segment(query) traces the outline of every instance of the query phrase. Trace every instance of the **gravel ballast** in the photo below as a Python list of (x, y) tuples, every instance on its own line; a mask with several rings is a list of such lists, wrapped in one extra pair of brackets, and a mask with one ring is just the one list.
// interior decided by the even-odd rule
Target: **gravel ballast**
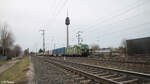
[(44, 57), (38, 57), (32, 56), (32, 62), (34, 66), (34, 70), (35, 74), (34, 76), (35, 84), (74, 84), (73, 81), (69, 81), (72, 80), (71, 77), (64, 72), (63, 69), (60, 68), (53, 65), (44, 61), (47, 59)]

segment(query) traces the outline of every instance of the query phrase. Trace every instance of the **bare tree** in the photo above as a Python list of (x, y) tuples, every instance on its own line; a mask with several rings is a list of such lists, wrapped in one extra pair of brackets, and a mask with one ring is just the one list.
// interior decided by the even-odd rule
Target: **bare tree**
[(113, 50), (115, 48), (111, 46), (107, 47), (111, 50)]
[(22, 50), (20, 46), (19, 45), (15, 45), (14, 50), (13, 48), (14, 56), (17, 57), (22, 53)]
[(24, 50), (24, 56), (28, 56), (29, 54), (29, 48), (28, 48)]
[(121, 43), (120, 49), (122, 53), (126, 55), (127, 53), (127, 46), (126, 39), (123, 39)]
[(12, 34), (8, 29), (8, 26), (6, 24), (2, 26), (0, 26), (0, 45), (2, 48), (3, 55), (2, 53), (3, 57), (4, 56), (8, 55), (9, 49), (13, 46), (14, 40)]
[(97, 44), (93, 44), (91, 47), (92, 50), (94, 51), (100, 49), (99, 45)]

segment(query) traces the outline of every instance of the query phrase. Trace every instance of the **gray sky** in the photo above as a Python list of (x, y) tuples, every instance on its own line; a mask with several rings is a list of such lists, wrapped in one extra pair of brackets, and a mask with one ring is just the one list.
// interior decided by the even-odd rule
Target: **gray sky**
[(29, 48), (32, 50), (38, 49), (38, 48), (42, 47), (42, 38), (41, 34), (39, 30), (44, 28), (46, 31), (46, 48), (48, 49), (52, 49), (54, 43), (56, 44), (56, 48), (66, 46), (66, 30), (65, 21), (67, 10), (68, 7), (69, 12), (69, 16), (71, 20), (71, 24), (69, 29), (70, 33), (70, 44), (72, 45), (77, 44), (77, 40), (76, 35), (77, 31), (82, 31), (83, 43), (86, 43), (90, 45), (96, 43), (94, 44), (98, 44), (102, 47), (116, 47), (120, 45), (122, 39), (130, 39), (150, 36), (150, 1), (148, 0), (0, 0), (0, 22), (1, 24), (5, 23), (9, 24), (9, 26), (14, 34), (16, 40), (16, 44), (17, 44), (21, 45), (25, 50), (25, 48)]

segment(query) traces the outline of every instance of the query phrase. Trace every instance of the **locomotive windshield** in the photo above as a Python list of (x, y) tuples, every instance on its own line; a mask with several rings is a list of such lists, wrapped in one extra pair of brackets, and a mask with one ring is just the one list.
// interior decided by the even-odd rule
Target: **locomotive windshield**
[(82, 45), (82, 49), (88, 49), (89, 48), (88, 45)]

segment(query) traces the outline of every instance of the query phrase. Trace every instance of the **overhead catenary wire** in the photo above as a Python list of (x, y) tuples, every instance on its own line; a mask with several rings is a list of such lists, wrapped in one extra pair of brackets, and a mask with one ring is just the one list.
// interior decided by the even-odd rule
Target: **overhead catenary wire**
[[(54, 9), (52, 13), (53, 13), (52, 15), (55, 19), (57, 16), (64, 7), (66, 4), (68, 0), (57, 0), (59, 1), (56, 0), (56, 4), (55, 5), (57, 6), (54, 6)], [(61, 5), (61, 3), (62, 3), (62, 4)]]
[(52, 23), (51, 27), (54, 27), (57, 17), (65, 6), (68, 1), (69, 0), (56, 0), (58, 1), (54, 0), (55, 1), (54, 4), (56, 4), (52, 6), (54, 6), (52, 11), (51, 16), (53, 18), (50, 18), (54, 20), (52, 22), (51, 25)]
[(63, 4), (61, 5), (59, 10), (57, 11), (56, 16), (57, 18), (58, 14), (60, 14), (62, 10), (65, 6), (67, 4), (68, 0), (65, 0)]
[[(116, 32), (127, 32), (132, 30), (141, 28), (142, 25), (142, 27), (145, 26), (150, 25), (150, 22), (145, 22), (147, 23), (143, 23), (139, 25), (129, 27), (122, 29), (121, 29), (117, 31), (110, 32), (106, 34), (106, 33), (97, 37), (98, 38), (111, 37), (112, 35), (119, 34)], [(129, 29), (130, 29), (130, 30), (129, 31)]]
[[(127, 20), (132, 19), (137, 17), (142, 14), (140, 14), (130, 17), (126, 18), (122, 20), (116, 21), (120, 23), (120, 22), (123, 23), (125, 21), (129, 21)], [(116, 27), (112, 25), (114, 25), (119, 26), (115, 24), (109, 24), (107, 26), (109, 25), (109, 29), (108, 27), (105, 31), (102, 32), (107, 32), (107, 31), (112, 29), (113, 28), (114, 28)], [(103, 35), (107, 34), (108, 33), (103, 33)], [(125, 22), (124, 24), (126, 24)], [(114, 27), (112, 27), (112, 26), (113, 26)], [(121, 32), (121, 31), (120, 30), (120, 32)]]
[[(139, 25), (136, 25), (136, 26), (131, 26), (132, 27), (125, 28), (117, 31), (110, 32), (106, 34), (100, 35), (94, 39), (99, 39), (101, 42), (104, 42), (104, 43), (107, 42), (109, 39), (108, 38), (112, 38), (114, 37), (117, 38), (117, 39), (116, 38), (114, 43), (116, 43), (118, 40), (117, 39), (119, 39), (119, 38), (127, 38), (128, 37), (131, 36), (131, 32), (130, 32), (131, 30), (135, 30), (136, 29), (136, 31), (134, 31), (138, 33), (137, 31), (137, 29), (141, 28), (142, 27), (150, 25), (150, 22), (143, 23)], [(132, 35), (132, 37), (137, 37), (138, 35), (136, 36), (135, 35)], [(128, 32), (128, 33), (121, 33), (121, 32)], [(140, 32), (139, 34), (141, 34), (141, 30), (139, 30)], [(149, 34), (149, 31), (147, 31), (147, 34)], [(145, 33), (142, 32), (143, 36)], [(88, 39), (86, 39), (87, 41)], [(131, 29), (129, 30), (129, 29)], [(133, 34), (133, 32), (132, 33)], [(126, 34), (124, 35), (124, 34)], [(148, 28), (148, 27), (147, 28)], [(134, 33), (135, 34), (135, 33)], [(150, 36), (150, 35), (149, 35)], [(142, 36), (141, 36), (142, 37)], [(106, 38), (107, 38), (107, 39)], [(93, 41), (94, 41), (94, 40)]]
[[(99, 25), (100, 23), (104, 23), (104, 22), (110, 21), (111, 19), (115, 19), (116, 17), (119, 17), (126, 14), (132, 10), (136, 8), (141, 7), (142, 5), (147, 4), (147, 2), (150, 2), (149, 0), (144, 1), (143, 3), (140, 3), (140, 4), (135, 5), (133, 7), (129, 7), (129, 8), (123, 11), (118, 13), (119, 14), (114, 15), (106, 19), (104, 19), (103, 21), (99, 22), (98, 20), (96, 24), (94, 24), (88, 27), (86, 27), (86, 29), (85, 29), (86, 31), (85, 32), (90, 32), (91, 30), (95, 30), (95, 29), (91, 29), (91, 28), (93, 28), (94, 26)], [(91, 30), (89, 30), (90, 28)], [(98, 29), (96, 28), (96, 29)], [(136, 2), (137, 3), (137, 2)]]
[[(128, 20), (128, 18), (125, 18), (125, 19), (118, 21), (120, 22), (121, 21)], [(82, 36), (90, 35), (91, 34), (87, 33)], [(94, 31), (96, 29), (98, 28), (96, 28), (91, 31)], [(141, 4), (141, 6), (142, 6), (142, 5)], [(129, 19), (130, 19), (130, 18), (129, 17)]]
[[(50, 13), (52, 17), (53, 15), (55, 11), (53, 11), (57, 9), (56, 8), (57, 4), (56, 6), (57, 0), (50, 0), (51, 2), (49, 9), (50, 7), (51, 11), (51, 13)], [(53, 2), (52, 3), (52, 1), (53, 1)]]
[[(53, 21), (52, 26), (54, 26), (54, 22), (56, 21), (57, 17), (61, 12), (62, 10), (65, 6), (68, 1), (69, 0), (65, 0), (61, 3), (63, 4), (58, 7), (54, 7), (59, 9), (55, 11), (57, 12), (54, 12), (53, 14)], [(60, 0), (60, 1), (61, 1), (62, 0)]]
[[(125, 35), (125, 37), (122, 37), (122, 39), (121, 38), (119, 38), (120, 36), (119, 35), (114, 37), (118, 39), (107, 39), (107, 40), (106, 39), (104, 40), (104, 38), (102, 38), (100, 40), (101, 43), (106, 43), (106, 42), (110, 42), (111, 41), (111, 43), (117, 43), (118, 44), (118, 43), (121, 43), (120, 40), (123, 40), (123, 39), (128, 40), (128, 39), (143, 38), (143, 37), (149, 37), (150, 35), (149, 35), (149, 32), (147, 31), (146, 32), (137, 32), (138, 34), (135, 35), (135, 34), (131, 33), (130, 34), (128, 33)], [(108, 38), (112, 38), (112, 36)], [(118, 34), (118, 33), (117, 33)], [(119, 37), (118, 37), (119, 36)], [(109, 43), (110, 44), (110, 43)]]
[[(75, 27), (76, 29), (79, 29), (80, 28), (81, 31), (84, 31), (85, 33), (83, 36), (88, 35), (86, 34), (89, 31), (89, 28), (90, 26), (97, 26), (94, 24), (89, 26), (89, 27), (86, 27), (86, 30), (85, 27), (83, 28), (83, 27)], [(104, 19), (104, 21), (101, 22), (102, 23), (109, 19), (109, 18)], [(118, 14), (117, 15), (114, 15), (110, 17), (117, 16), (118, 17)], [(138, 2), (137, 0), (134, 4), (132, 4), (133, 5)], [(99, 18), (97, 19), (98, 22), (98, 19), (101, 19)], [(91, 30), (94, 31), (95, 29)], [(123, 12), (125, 12), (126, 10), (124, 11)], [(120, 14), (120, 12), (119, 13)], [(130, 7), (130, 6), (129, 6)], [(122, 10), (122, 9), (121, 9)], [(122, 12), (121, 12), (122, 13)], [(122, 21), (122, 20), (121, 20)], [(113, 23), (112, 23), (113, 24)], [(82, 29), (81, 29), (82, 28)], [(96, 28), (97, 29), (97, 28)], [(84, 29), (84, 30), (83, 29)], [(90, 31), (91, 32), (91, 31)], [(88, 34), (89, 34), (89, 33)]]
[[(62, 9), (64, 8), (65, 5), (66, 5), (66, 3), (68, 2), (68, 0), (64, 0), (64, 1), (63, 0), (54, 0), (55, 2), (54, 3), (55, 4), (51, 13), (51, 17), (53, 18), (53, 22), (55, 22), (58, 15), (59, 15)], [(61, 1), (63, 1), (62, 3), (62, 5), (60, 4), (61, 3)], [(52, 6), (51, 6), (52, 7)], [(54, 23), (53, 23), (54, 24)]]

